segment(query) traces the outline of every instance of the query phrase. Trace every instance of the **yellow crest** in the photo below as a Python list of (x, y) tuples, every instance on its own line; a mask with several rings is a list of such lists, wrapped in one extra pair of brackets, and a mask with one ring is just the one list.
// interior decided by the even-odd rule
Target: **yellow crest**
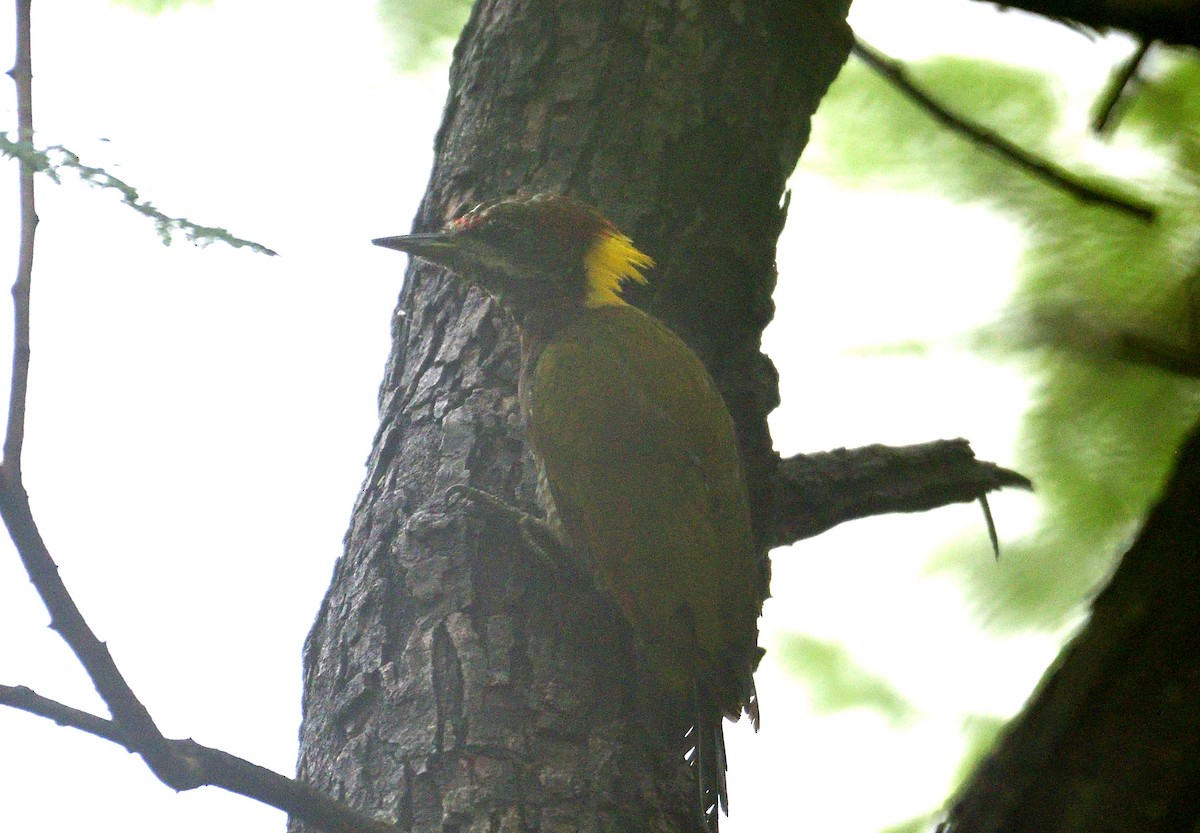
[(626, 303), (620, 298), (621, 286), (627, 279), (641, 284), (648, 283), (641, 270), (655, 266), (653, 259), (636, 248), (629, 237), (613, 229), (606, 229), (585, 256), (584, 261), (588, 286), (585, 304), (592, 308)]

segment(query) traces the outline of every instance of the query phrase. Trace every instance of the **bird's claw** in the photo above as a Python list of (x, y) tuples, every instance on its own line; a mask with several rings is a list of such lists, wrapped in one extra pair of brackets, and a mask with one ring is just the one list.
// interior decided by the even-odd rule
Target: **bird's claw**
[(508, 503), (502, 499), (488, 492), (465, 484), (459, 483), (448, 488), (444, 493), (443, 502), (449, 508), (461, 505), (475, 513), (488, 513), (496, 515), (514, 526), (525, 547), (539, 565), (559, 569), (566, 563), (566, 549), (557, 532), (544, 521)]
[(447, 508), (462, 504), (469, 506), (476, 506), (481, 505), (490, 508), (508, 510), (512, 512), (518, 511), (490, 493), (462, 483), (451, 485), (443, 494), (443, 503)]

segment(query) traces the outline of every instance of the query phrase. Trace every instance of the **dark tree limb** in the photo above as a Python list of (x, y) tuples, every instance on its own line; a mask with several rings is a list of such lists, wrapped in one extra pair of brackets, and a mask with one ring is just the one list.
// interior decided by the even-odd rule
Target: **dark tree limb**
[(991, 491), (1003, 488), (1033, 489), (1030, 481), (1018, 473), (976, 458), (965, 438), (901, 447), (877, 445), (795, 456), (782, 461), (778, 470), (779, 520), (773, 544), (780, 546), (819, 534), (843, 522), (880, 514), (924, 511), (955, 503), (974, 502)]
[(1100, 31), (1112, 29), (1122, 30), (1151, 41), (1157, 40), (1177, 45), (1200, 46), (1200, 0), (1017, 0), (998, 4), (991, 0), (981, 0), (1002, 7), (1019, 9), (1057, 20), (1066, 20)]
[[(190, 761), (197, 785), (215, 786), (250, 798), (306, 820), (330, 833), (398, 833), (395, 826), (361, 814), (303, 784), (225, 752), (187, 740), (166, 740), (174, 758)], [(121, 746), (132, 752), (140, 751), (129, 741), (117, 723), (39, 695), (27, 687), (0, 685), (0, 704), (52, 720), (59, 725), (77, 729)]]
[(1109, 583), (1094, 602), (1089, 623), (1060, 656), (1027, 705), (951, 804), (945, 833), (1128, 833), (1175, 833), (1195, 830), (1200, 822), (1200, 428), (1196, 428), (1177, 456), (1177, 467), (1163, 495)]
[(904, 66), (874, 49), (857, 38), (852, 52), (895, 88), (937, 121), (985, 149), (992, 151), (1032, 176), (1086, 203), (1106, 206), (1147, 222), (1155, 220), (1157, 210), (1154, 206), (1131, 197), (1102, 190), (1086, 183), (1067, 170), (1022, 148), (991, 130), (975, 123), (953, 112), (912, 82)]

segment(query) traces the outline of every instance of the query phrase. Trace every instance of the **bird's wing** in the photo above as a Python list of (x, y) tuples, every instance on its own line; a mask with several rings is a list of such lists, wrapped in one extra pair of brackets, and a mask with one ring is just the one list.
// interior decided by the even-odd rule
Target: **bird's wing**
[(702, 671), (713, 671), (754, 647), (760, 603), (748, 510), (732, 422), (720, 396), (697, 356), (661, 323), (629, 306), (601, 308), (545, 347), (535, 370), (529, 403), (530, 437), (545, 473), (566, 533), (590, 560), (598, 577), (619, 603), (668, 685), (682, 694)]

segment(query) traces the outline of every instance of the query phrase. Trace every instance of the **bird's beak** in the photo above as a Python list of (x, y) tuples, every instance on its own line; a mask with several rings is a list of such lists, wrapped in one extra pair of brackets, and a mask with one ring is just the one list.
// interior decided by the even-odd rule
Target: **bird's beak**
[(371, 243), (381, 247), (405, 252), (438, 263), (444, 263), (448, 257), (458, 250), (458, 245), (451, 236), (445, 233), (423, 233), (374, 239)]

